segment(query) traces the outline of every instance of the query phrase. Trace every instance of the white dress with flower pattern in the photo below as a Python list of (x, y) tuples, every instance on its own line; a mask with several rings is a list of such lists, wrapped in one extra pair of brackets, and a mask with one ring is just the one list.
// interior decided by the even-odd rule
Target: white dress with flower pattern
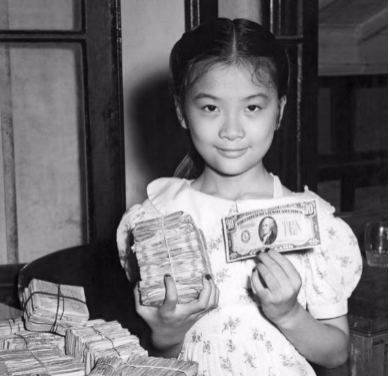
[[(162, 178), (150, 183), (147, 190), (148, 198), (143, 204), (131, 207), (124, 215), (117, 231), (117, 237), (120, 260), (129, 278), (130, 269), (127, 256), (131, 251), (127, 232), (139, 221), (181, 210), (192, 215), (196, 224), (205, 234), (214, 280), (220, 291), (219, 307), (203, 316), (187, 333), (180, 358), (197, 361), (199, 365), (198, 376), (273, 376), (316, 375), (306, 360), (274, 325), (264, 317), (259, 308), (260, 303), (252, 294), (250, 280), (251, 273), (256, 261), (252, 259), (226, 264), (221, 218), (233, 214), (261, 208), (269, 204), (271, 200), (250, 200), (235, 202), (208, 195), (192, 189), (189, 180), (173, 178)], [(312, 249), (284, 254), (292, 263), (300, 274), (302, 281), (302, 286), (298, 296), (299, 303), (317, 319), (328, 319), (347, 314), (347, 300), (360, 279), (362, 269), (361, 256), (357, 241), (349, 226), (340, 219), (333, 217), (334, 208), (306, 188), (305, 192), (292, 194), (311, 198), (316, 197), (319, 201), (319, 216), (322, 245)], [(274, 203), (282, 203), (289, 197), (282, 197), (282, 186), (278, 177), (274, 176)]]

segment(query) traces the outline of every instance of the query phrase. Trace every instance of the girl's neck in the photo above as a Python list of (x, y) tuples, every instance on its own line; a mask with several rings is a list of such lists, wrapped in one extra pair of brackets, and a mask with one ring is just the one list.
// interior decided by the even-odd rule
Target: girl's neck
[(206, 167), (201, 176), (192, 183), (192, 187), (197, 190), (206, 194), (233, 201), (239, 201), (251, 199), (261, 199), (272, 198), (274, 193), (273, 178), (266, 170), (263, 166), (259, 166), (259, 168), (254, 171), (253, 170), (237, 176), (224, 176), (213, 170)]

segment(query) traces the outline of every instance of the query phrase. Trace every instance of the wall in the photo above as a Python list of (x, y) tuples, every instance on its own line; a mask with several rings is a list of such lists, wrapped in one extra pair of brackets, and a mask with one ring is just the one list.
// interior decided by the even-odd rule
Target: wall
[(241, 1), (234, 0), (219, 0), (218, 5), (219, 17), (224, 17), (233, 19), (236, 18), (244, 18), (249, 19), (253, 21), (260, 22), (261, 6), (261, 1), (255, 0), (239, 0)]
[(172, 176), (175, 168), (186, 153), (187, 147), (187, 134), (178, 124), (173, 106), (169, 96), (169, 83), (168, 62), (170, 52), (174, 44), (181, 36), (185, 30), (184, 1), (169, 2), (170, 7), (164, 2), (157, 0), (144, 0), (125, 1), (121, 2), (122, 24), (123, 83), (124, 103), (125, 145), (126, 171), (126, 188), (127, 206), (132, 205), (144, 199), (146, 186), (153, 179), (163, 176)]

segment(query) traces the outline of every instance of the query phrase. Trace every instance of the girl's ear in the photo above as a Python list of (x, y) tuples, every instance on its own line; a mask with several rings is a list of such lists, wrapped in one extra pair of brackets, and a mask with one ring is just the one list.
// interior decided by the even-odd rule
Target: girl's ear
[(176, 97), (175, 100), (175, 105), (177, 117), (179, 121), (181, 126), (185, 129), (189, 129), (188, 128), (184, 115), (182, 111), (182, 108), (178, 99)]
[(280, 128), (282, 119), (283, 117), (284, 110), (287, 100), (286, 96), (283, 96), (279, 101), (279, 112), (277, 122), (276, 120), (275, 130), (277, 130)]

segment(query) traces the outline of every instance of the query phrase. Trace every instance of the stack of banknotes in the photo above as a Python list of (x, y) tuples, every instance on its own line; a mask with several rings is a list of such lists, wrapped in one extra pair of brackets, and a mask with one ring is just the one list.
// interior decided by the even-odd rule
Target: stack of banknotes
[(21, 331), (25, 330), (24, 321), (22, 317), (16, 317), (18, 318), (13, 318), (2, 320), (0, 320), (0, 337), (12, 334)]
[(203, 276), (207, 274), (211, 275), (211, 271), (203, 235), (195, 224), (191, 216), (182, 212), (176, 212), (169, 215), (138, 222), (133, 230), (134, 242), (133, 250), (137, 256), (141, 279), (139, 286), (141, 305), (160, 307), (165, 297), (164, 274), (170, 274), (175, 281), (179, 303), (187, 303), (198, 298), (203, 286)]
[(148, 356), (147, 351), (140, 346), (138, 337), (132, 334), (126, 329), (121, 326), (117, 321), (107, 322), (103, 320), (92, 320), (85, 326), (66, 330), (65, 347), (66, 354), (72, 356), (79, 361), (85, 363), (85, 370), (87, 375), (92, 370), (99, 358), (107, 356), (118, 357), (126, 361), (130, 356), (139, 355)]
[(129, 358), (126, 362), (118, 358), (108, 357), (100, 358), (90, 375), (120, 376), (196, 376), (198, 369), (198, 363), (191, 361), (184, 361), (176, 359), (172, 359), (138, 356), (134, 356)]
[(0, 376), (38, 375), (78, 376), (84, 376), (85, 374), (84, 365), (70, 356), (63, 355), (59, 349), (54, 347), (39, 347), (41, 348), (16, 350), (0, 350)]
[(49, 282), (36, 279), (33, 279), (23, 293), (23, 311), (26, 329), (32, 331), (46, 331), (55, 332), (61, 335), (65, 335), (66, 329), (76, 326), (80, 326), (86, 323), (89, 317), (89, 312), (87, 306), (83, 287), (56, 284)]
[(65, 337), (53, 333), (39, 332), (32, 332), (23, 330), (9, 335), (0, 336), (0, 350), (33, 349), (31, 348), (48, 347), (56, 347), (64, 353), (65, 353)]

